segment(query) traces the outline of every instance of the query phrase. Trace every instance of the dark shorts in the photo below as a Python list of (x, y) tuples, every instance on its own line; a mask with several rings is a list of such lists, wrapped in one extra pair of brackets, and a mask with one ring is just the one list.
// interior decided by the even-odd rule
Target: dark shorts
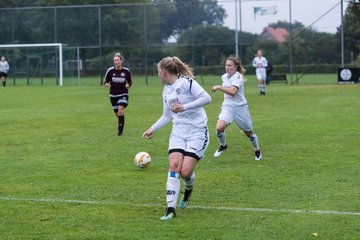
[(181, 149), (171, 149), (168, 151), (168, 155), (169, 155), (174, 152), (182, 153), (185, 156), (191, 157), (197, 160), (198, 162), (201, 158), (194, 153), (190, 152), (186, 152), (185, 150)]
[(8, 74), (4, 72), (0, 72), (0, 77), (5, 77), (5, 79), (8, 75)]
[(123, 106), (125, 109), (128, 105), (128, 101), (129, 97), (128, 94), (121, 94), (121, 95), (114, 97), (110, 97), (110, 100), (112, 107), (115, 113), (116, 112), (118, 111), (118, 106)]

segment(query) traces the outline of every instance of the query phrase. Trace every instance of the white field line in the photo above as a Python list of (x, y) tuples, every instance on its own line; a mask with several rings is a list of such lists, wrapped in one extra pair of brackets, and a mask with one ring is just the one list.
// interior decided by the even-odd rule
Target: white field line
[[(360, 216), (360, 212), (334, 211), (336, 210), (301, 210), (281, 209), (259, 208), (251, 208), (229, 207), (202, 206), (194, 205), (187, 208), (193, 209), (214, 210), (234, 211), (255, 212), (261, 212), (284, 213), (291, 213), (308, 214), (331, 215), (347, 215)], [(63, 204), (70, 203), (78, 204), (101, 205), (122, 205), (142, 207), (164, 207), (164, 205), (158, 204), (142, 204), (126, 203), (118, 202), (96, 201), (77, 200), (57, 199), (49, 199), (43, 198), (39, 199), (31, 198), (2, 197), (0, 197), (0, 201), (4, 201), (27, 202), (33, 202), (56, 203), (65, 203)]]

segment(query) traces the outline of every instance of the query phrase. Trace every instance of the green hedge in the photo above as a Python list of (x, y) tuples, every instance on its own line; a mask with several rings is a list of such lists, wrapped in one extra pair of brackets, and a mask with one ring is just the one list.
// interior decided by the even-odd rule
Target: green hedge
[[(293, 68), (293, 73), (318, 74), (322, 74), (337, 73), (338, 65), (334, 64), (308, 64), (306, 65), (294, 65)], [(194, 68), (196, 75), (200, 74), (205, 75), (219, 75), (224, 73), (225, 71), (223, 66), (207, 66), (203, 67), (196, 67)], [(290, 72), (289, 67), (289, 65), (274, 65), (274, 69), (273, 73), (288, 73)], [(255, 74), (255, 68), (251, 65), (245, 65), (246, 73), (247, 74)]]
[[(310, 64), (306, 65), (294, 65), (293, 68), (293, 72), (296, 73), (314, 74), (314, 73), (318, 74), (322, 74), (337, 73), (338, 65), (334, 64)], [(275, 64), (273, 73), (289, 73), (289, 65), (276, 65)]]
[[(293, 65), (293, 73), (303, 74), (330, 74), (337, 73), (338, 65), (334, 64), (310, 64), (306, 65)], [(203, 67), (194, 67), (195, 75), (222, 75), (225, 71), (225, 66), (205, 66)], [(274, 65), (274, 69), (273, 73), (289, 73), (289, 65), (282, 64), (284, 65)], [(93, 76), (99, 74), (99, 69), (85, 69), (87, 70), (82, 70), (81, 75), (84, 76)], [(145, 70), (143, 68), (129, 67), (133, 75), (145, 75)], [(247, 75), (255, 75), (255, 68), (251, 65), (245, 65), (244, 67)], [(64, 71), (64, 75), (69, 76), (77, 76), (77, 70), (68, 70)], [(148, 70), (148, 75), (157, 75), (156, 68), (151, 66)], [(106, 69), (102, 70), (105, 72)]]

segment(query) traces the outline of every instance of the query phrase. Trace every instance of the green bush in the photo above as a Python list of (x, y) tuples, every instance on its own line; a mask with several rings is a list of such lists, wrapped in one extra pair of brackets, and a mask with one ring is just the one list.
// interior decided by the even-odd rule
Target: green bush
[[(328, 74), (337, 73), (337, 71), (338, 65), (334, 64), (308, 64), (304, 65), (294, 65), (293, 68), (293, 73), (315, 74)], [(202, 67), (195, 67), (194, 69), (196, 74), (207, 75), (220, 75), (224, 73), (225, 72), (224, 67), (224, 66), (206, 66)], [(290, 73), (289, 65), (285, 64), (281, 64), (283, 65), (274, 65), (274, 68), (273, 73)], [(245, 65), (246, 73), (246, 74), (250, 75), (255, 74), (255, 68), (251, 65)]]

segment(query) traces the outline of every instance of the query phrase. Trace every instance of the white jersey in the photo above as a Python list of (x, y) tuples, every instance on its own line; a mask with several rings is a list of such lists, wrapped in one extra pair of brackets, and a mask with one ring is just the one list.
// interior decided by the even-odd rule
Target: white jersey
[(265, 68), (268, 66), (267, 59), (264, 57), (255, 57), (253, 61), (253, 65), (256, 69), (256, 71), (261, 70), (261, 71), (264, 70), (265, 72)]
[(253, 61), (253, 66), (256, 67), (256, 76), (258, 80), (265, 80), (266, 78), (266, 68), (268, 65), (267, 61), (265, 57), (255, 57)]
[[(172, 119), (173, 124), (176, 125), (178, 124), (191, 125), (198, 127), (203, 127), (207, 125), (207, 116), (205, 111), (203, 107), (197, 107), (193, 108), (187, 104), (190, 104), (199, 98), (199, 96), (207, 92), (193, 79), (181, 76), (171, 85), (165, 85), (162, 96), (163, 96), (163, 104), (164, 108), (163, 115), (170, 115)], [(171, 110), (171, 106), (177, 103), (183, 104), (185, 111), (180, 113), (175, 113)]]
[(0, 72), (7, 73), (8, 73), (9, 69), (9, 65), (7, 61), (0, 61)]
[(247, 101), (244, 94), (244, 80), (242, 75), (238, 72), (237, 72), (230, 77), (226, 74), (222, 75), (222, 86), (226, 88), (233, 86), (237, 87), (238, 89), (237, 93), (234, 96), (224, 93), (224, 99), (223, 106), (243, 106), (247, 104)]

